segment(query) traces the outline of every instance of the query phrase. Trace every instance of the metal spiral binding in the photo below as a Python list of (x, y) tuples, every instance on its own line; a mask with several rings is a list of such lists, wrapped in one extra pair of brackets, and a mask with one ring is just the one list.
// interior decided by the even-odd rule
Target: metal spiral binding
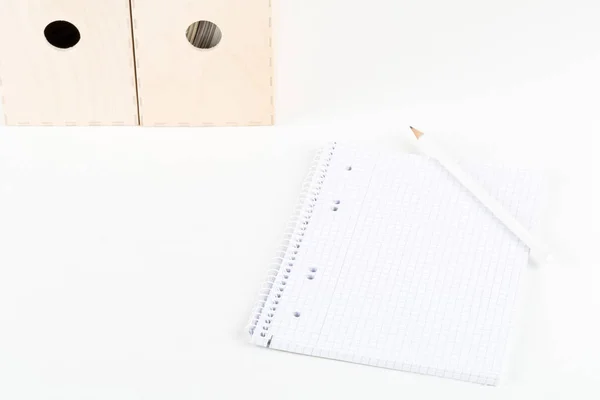
[[(330, 144), (328, 148), (319, 151), (313, 161), (302, 187), (299, 201), (290, 219), (286, 225), (282, 242), (277, 251), (267, 272), (267, 277), (261, 286), (258, 295), (258, 299), (252, 311), (248, 325), (248, 331), (251, 337), (256, 329), (266, 308), (268, 309), (263, 322), (260, 337), (266, 337), (281, 297), (294, 266), (298, 252), (323, 185), (335, 148), (336, 142)], [(273, 288), (277, 291), (269, 305), (267, 303)]]

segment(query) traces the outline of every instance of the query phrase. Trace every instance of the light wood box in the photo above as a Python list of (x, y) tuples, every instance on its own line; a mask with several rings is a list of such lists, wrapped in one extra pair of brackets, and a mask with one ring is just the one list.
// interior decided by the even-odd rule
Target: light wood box
[[(132, 7), (141, 125), (153, 126), (267, 125), (273, 123), (273, 70), (271, 30), (271, 0), (132, 0)], [(220, 28), (222, 35), (221, 41), (211, 49), (198, 49), (189, 43), (186, 37), (187, 26), (197, 21), (210, 21)]]
[[(138, 117), (129, 0), (53, 0), (45, 1), (23, 0), (0, 0), (0, 93), (5, 124), (10, 125), (138, 125)], [(79, 30), (80, 40), (74, 47), (64, 49), (51, 46), (44, 34), (45, 29), (52, 21), (69, 21)]]

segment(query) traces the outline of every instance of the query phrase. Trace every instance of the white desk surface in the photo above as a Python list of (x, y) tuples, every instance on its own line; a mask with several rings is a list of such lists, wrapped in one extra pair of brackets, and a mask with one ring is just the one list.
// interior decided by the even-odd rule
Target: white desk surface
[[(280, 3), (276, 9), (278, 126), (261, 128), (163, 129), (119, 128), (0, 128), (0, 399), (213, 399), (248, 398), (313, 399), (323, 398), (434, 399), (559, 399), (600, 397), (600, 262), (597, 257), (600, 234), (600, 97), (599, 2), (512, 0), (502, 2), (440, 1), (403, 2), (380, 0), (368, 10), (362, 2), (312, 1)], [(244, 328), (257, 291), (293, 206), (314, 150), (329, 140), (352, 141), (411, 150), (408, 124), (437, 135), (459, 159), (490, 160), (547, 170), (553, 187), (541, 233), (562, 261), (562, 265), (526, 269), (509, 353), (501, 386), (491, 387), (268, 350), (248, 345)]]

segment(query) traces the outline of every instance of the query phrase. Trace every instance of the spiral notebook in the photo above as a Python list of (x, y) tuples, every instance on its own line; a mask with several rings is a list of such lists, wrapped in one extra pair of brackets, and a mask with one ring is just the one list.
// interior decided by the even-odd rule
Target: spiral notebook
[[(269, 272), (250, 322), (251, 343), (268, 348), (491, 385), (497, 384), (506, 347), (520, 273), (527, 264), (529, 250), (435, 160), (418, 155), (359, 149), (340, 144), (331, 144), (318, 155), (303, 187), (303, 194), (275, 263)], [(539, 176), (524, 171), (486, 166), (462, 165), (528, 228), (533, 223), (540, 184)]]

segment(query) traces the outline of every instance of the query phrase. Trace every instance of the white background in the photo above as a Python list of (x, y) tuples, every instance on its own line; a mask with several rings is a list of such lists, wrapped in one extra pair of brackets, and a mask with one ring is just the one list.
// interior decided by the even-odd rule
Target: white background
[[(371, 1), (309, 0), (274, 4), (277, 86), (277, 127), (249, 128), (176, 129), (106, 128), (4, 128), (0, 130), (0, 399), (196, 399), (243, 398), (536, 399), (598, 398), (600, 394), (600, 263), (596, 257), (600, 236), (600, 25), (600, 3), (594, 0), (416, 1), (380, 0)], [(248, 345), (244, 326), (315, 149), (328, 140), (364, 142), (411, 152), (408, 124), (436, 135), (457, 158), (502, 162), (546, 170), (553, 186), (541, 234), (555, 249), (561, 264), (525, 270), (513, 338), (500, 387), (491, 387), (267, 350)]]

